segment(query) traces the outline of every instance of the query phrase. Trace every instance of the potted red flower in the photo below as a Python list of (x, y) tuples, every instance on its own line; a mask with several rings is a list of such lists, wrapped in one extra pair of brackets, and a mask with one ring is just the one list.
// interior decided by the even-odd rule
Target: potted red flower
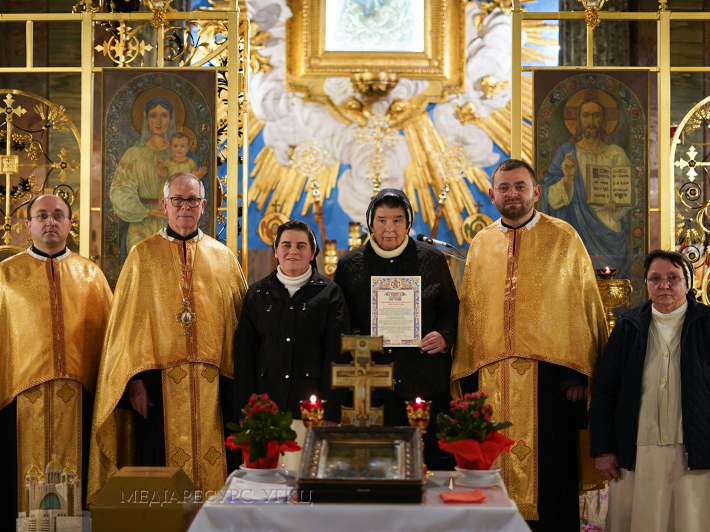
[(232, 450), (241, 449), (245, 460), (245, 467), (256, 469), (273, 469), (277, 467), (280, 453), (298, 451), (302, 448), (295, 442), (296, 432), (291, 429), (292, 417), (291, 412), (280, 412), (276, 404), (265, 394), (253, 394), (242, 410), (244, 416), (242, 425), (229, 422), (226, 427), (234, 433), (227, 437), (225, 445)]
[(441, 449), (454, 455), (459, 468), (469, 470), (489, 470), (497, 457), (504, 451), (508, 452), (515, 441), (497, 432), (513, 425), (508, 421), (493, 421), (491, 417), (492, 413), (492, 405), (484, 403), (488, 396), (482, 392), (475, 392), (451, 401), (451, 410), (453, 417), (439, 412), (436, 422), (440, 432), (437, 436), (438, 444)]

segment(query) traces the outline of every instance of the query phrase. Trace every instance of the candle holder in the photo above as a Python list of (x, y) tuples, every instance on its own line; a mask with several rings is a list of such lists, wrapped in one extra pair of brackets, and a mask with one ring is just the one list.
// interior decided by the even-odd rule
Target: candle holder
[(352, 250), (362, 245), (361, 223), (357, 222), (349, 222), (349, 236), (348, 240), (349, 250)]
[[(409, 401), (405, 401), (407, 412), (408, 421), (411, 427), (419, 427), (422, 435), (421, 439), (422, 453), (424, 450), (424, 446), (423, 435), (427, 432), (426, 429), (430, 421), (430, 411), (431, 401), (425, 401), (419, 398), (415, 400)], [(422, 457), (422, 462), (425, 476), (430, 476), (434, 474), (427, 468)]]
[(309, 400), (300, 400), (300, 409), (302, 420), (306, 429), (311, 426), (319, 426), (323, 423), (324, 411), (323, 405), (327, 402), (324, 400), (317, 400), (314, 396)]
[[(611, 333), (615, 326), (616, 322), (613, 310), (621, 305), (630, 306), (630, 297), (633, 293), (633, 289), (630, 280), (626, 279), (614, 279), (618, 269), (612, 269), (608, 268), (597, 270), (598, 275), (603, 278), (597, 280), (598, 287), (605, 310), (605, 318), (607, 322), (608, 332)], [(603, 276), (601, 272), (605, 272)]]
[(324, 268), (326, 276), (332, 279), (334, 275), (337, 268), (338, 259), (336, 246), (337, 242), (336, 240), (332, 240), (326, 239), (324, 245)]
[(618, 268), (611, 268), (607, 265), (605, 268), (601, 268), (596, 270), (597, 275), (601, 279), (614, 279), (618, 272)]

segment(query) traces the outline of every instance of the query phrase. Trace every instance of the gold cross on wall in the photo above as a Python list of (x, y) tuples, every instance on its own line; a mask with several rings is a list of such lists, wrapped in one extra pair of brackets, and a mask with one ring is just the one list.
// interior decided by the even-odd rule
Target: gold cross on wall
[(1, 229), (4, 231), (3, 240), (6, 244), (10, 245), (11, 237), (10, 232), (12, 228), (10, 215), (11, 211), (11, 176), (18, 172), (19, 156), (12, 156), (12, 129), (13, 115), (20, 117), (27, 111), (20, 106), (13, 107), (15, 102), (11, 94), (8, 94), (4, 100), (4, 110), (6, 125), (5, 135), (6, 143), (6, 154), (0, 154), (0, 167), (5, 174), (6, 178), (5, 192), (5, 220)]
[(341, 406), (341, 426), (384, 426), (384, 407), (371, 408), (371, 396), (372, 388), (391, 388), (393, 379), (393, 364), (385, 365), (376, 365), (372, 363), (371, 352), (383, 352), (383, 337), (353, 336), (343, 336), (341, 342), (341, 352), (354, 351), (354, 361), (348, 365), (332, 364), (332, 387), (349, 387), (353, 392), (354, 409)]
[(687, 165), (688, 169), (686, 175), (692, 183), (698, 175), (695, 169), (704, 166), (710, 166), (710, 163), (705, 161), (696, 161), (696, 156), (698, 153), (694, 146), (691, 146), (687, 153), (689, 160), (685, 161), (682, 157), (673, 164), (682, 171)]
[(31, 164), (20, 164), (20, 166), (30, 166), (34, 168), (40, 167), (60, 169), (59, 177), (62, 183), (65, 183), (68, 176), (66, 169), (74, 171), (80, 167), (80, 163), (73, 160), (69, 163), (67, 160), (68, 153), (65, 148), (62, 148), (58, 155), (60, 159), (60, 163)]

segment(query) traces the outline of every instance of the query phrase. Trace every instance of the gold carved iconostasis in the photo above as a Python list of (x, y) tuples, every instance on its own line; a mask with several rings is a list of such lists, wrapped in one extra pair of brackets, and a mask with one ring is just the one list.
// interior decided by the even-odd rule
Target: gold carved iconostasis
[[(140, 227), (165, 224), (159, 209), (162, 174), (179, 163), (201, 176), (210, 202), (201, 227), (239, 253), (252, 281), (265, 275), (274, 267), (269, 246), (277, 225), (289, 218), (302, 218), (313, 226), (326, 253), (322, 264), (329, 273), (344, 250), (366, 239), (363, 213), (377, 188), (401, 188), (410, 196), (416, 212), (415, 234), (421, 232), (465, 249), (476, 232), (499, 216), (487, 196), (489, 174), (498, 162), (513, 155), (535, 166), (543, 193), (538, 208), (567, 220), (579, 231), (596, 265), (616, 267), (635, 286), (634, 304), (644, 298), (640, 261), (649, 248), (679, 246), (697, 260), (699, 276), (704, 275), (706, 187), (704, 142), (707, 108), (700, 104), (672, 138), (671, 130), (705, 95), (705, 60), (674, 46), (673, 31), (708, 19), (708, 14), (670, 12), (666, 3), (630, 6), (639, 11), (598, 9), (599, 27), (626, 19), (647, 42), (646, 64), (596, 64), (592, 4), (561, 13), (557, 1), (541, 0), (522, 4), (440, 0), (317, 0), (177, 1), (167, 2), (107, 2), (51, 3), (55, 13), (32, 14), (4, 8), (1, 21), (4, 32), (0, 69), (4, 109), (2, 143), (3, 245), (23, 248), (28, 246), (22, 206), (41, 190), (56, 191), (75, 201), (75, 249), (99, 262), (114, 281)], [(581, 110), (592, 107), (604, 114), (605, 125), (593, 140), (612, 150), (608, 159), (576, 161), (575, 175), (566, 177), (561, 164), (575, 142), (585, 143)], [(557, 66), (558, 23), (576, 24), (575, 35), (586, 38), (587, 52), (577, 65)], [(145, 147), (153, 136), (181, 145), (158, 153)], [(166, 126), (150, 125), (148, 103), (166, 114)], [(563, 202), (557, 181), (577, 184), (574, 197)], [(589, 190), (606, 180), (607, 200), (592, 197)], [(230, 40), (230, 23), (239, 38)]]

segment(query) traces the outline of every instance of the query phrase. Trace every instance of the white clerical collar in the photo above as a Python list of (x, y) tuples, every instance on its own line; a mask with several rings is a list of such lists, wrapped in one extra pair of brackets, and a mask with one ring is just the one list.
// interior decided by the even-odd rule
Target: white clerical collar
[[(525, 227), (528, 231), (533, 229), (540, 219), (540, 214), (538, 210), (534, 210), (534, 214), (530, 220), (525, 224), (519, 228)], [(509, 228), (504, 225), (501, 217), (498, 221), (499, 228), (503, 233), (507, 232)]]
[[(161, 237), (170, 242), (172, 242), (176, 240), (175, 238), (168, 235), (166, 229), (167, 228), (161, 228), (159, 232), (158, 233)], [(204, 234), (198, 227), (198, 235), (191, 239), (193, 242), (197, 242), (201, 240), (203, 238)]]
[[(40, 255), (33, 251), (32, 246), (26, 250), (28, 255), (35, 259), (40, 261), (45, 262), (49, 259), (49, 257)], [(72, 252), (66, 246), (64, 252), (57, 256), (52, 258), (55, 260), (60, 261), (68, 257)]]

